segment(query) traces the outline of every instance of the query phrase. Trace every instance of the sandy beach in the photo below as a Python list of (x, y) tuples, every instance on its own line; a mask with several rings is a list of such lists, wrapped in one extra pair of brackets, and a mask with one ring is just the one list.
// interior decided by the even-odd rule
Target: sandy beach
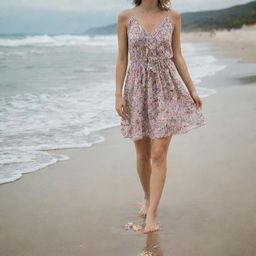
[(256, 46), (256, 25), (252, 25), (250, 26), (245, 26), (241, 29), (234, 29), (229, 31), (225, 30), (220, 31), (216, 31), (214, 35), (210, 36), (210, 32), (196, 32), (182, 33), (182, 40), (193, 42), (203, 42), (201, 41), (211, 42), (217, 45), (225, 50), (224, 57), (237, 57), (241, 59), (241, 61), (248, 62), (255, 62), (256, 58), (256, 51), (254, 50)]
[[(161, 231), (146, 235), (140, 232), (126, 231), (123, 226), (128, 222), (144, 223), (144, 218), (137, 216), (138, 207), (135, 203), (143, 200), (143, 195), (136, 169), (134, 146), (130, 140), (122, 138), (119, 126), (96, 133), (104, 136), (105, 141), (88, 148), (61, 150), (55, 150), (71, 158), (33, 173), (25, 174), (20, 180), (0, 186), (0, 246), (1, 256), (93, 256), (138, 255), (144, 250), (153, 251), (154, 255), (177, 256), (256, 256), (255, 238), (256, 234), (255, 169), (256, 136), (255, 105), (256, 85), (253, 73), (256, 65), (246, 61), (255, 61), (255, 51), (251, 49), (251, 56), (247, 55), (247, 46), (243, 45), (244, 55), (232, 55), (243, 42), (232, 42), (232, 48), (223, 59), (228, 64), (226, 68), (215, 75), (205, 78), (202, 83), (217, 90), (216, 94), (203, 99), (203, 111), (207, 122), (205, 126), (181, 135), (174, 135), (171, 142), (168, 157), (168, 173), (158, 212), (158, 220), (161, 226)], [(229, 42), (217, 39), (217, 35), (213, 42), (222, 51)], [(243, 58), (243, 63), (233, 59), (226, 59), (229, 56)], [(191, 38), (185, 40), (200, 40)]]

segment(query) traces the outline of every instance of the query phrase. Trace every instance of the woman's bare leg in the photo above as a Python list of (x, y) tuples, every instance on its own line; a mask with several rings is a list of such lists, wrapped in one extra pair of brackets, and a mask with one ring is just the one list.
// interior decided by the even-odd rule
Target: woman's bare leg
[(150, 185), (151, 165), (151, 159), (150, 161), (151, 153), (151, 140), (149, 137), (145, 136), (143, 138), (134, 142), (135, 144), (137, 159), (136, 163), (137, 167), (137, 171), (144, 191), (144, 197), (145, 201), (141, 207), (139, 211), (139, 215), (144, 216), (146, 216), (148, 207), (149, 207), (149, 197)]
[(167, 155), (169, 144), (170, 144), (171, 136), (161, 138), (157, 139), (153, 139), (151, 142), (151, 153), (152, 167), (152, 171), (150, 179), (150, 204), (147, 212), (146, 223), (145, 227), (143, 232), (146, 233), (158, 230), (159, 226), (156, 221), (157, 211), (158, 206), (162, 193), (166, 177), (167, 167)]

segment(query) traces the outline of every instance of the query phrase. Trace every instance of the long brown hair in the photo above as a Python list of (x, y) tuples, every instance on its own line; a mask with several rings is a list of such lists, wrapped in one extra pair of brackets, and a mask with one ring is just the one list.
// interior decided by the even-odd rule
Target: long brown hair
[[(171, 8), (169, 6), (170, 4), (170, 0), (158, 0), (158, 7), (163, 10), (167, 10)], [(139, 6), (141, 4), (142, 0), (132, 0), (132, 3), (136, 5), (134, 6)]]

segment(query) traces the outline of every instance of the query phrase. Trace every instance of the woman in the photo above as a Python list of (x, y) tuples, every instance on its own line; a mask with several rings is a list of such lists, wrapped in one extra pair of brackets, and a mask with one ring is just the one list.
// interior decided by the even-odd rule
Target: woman
[[(156, 221), (158, 206), (165, 182), (167, 167), (167, 153), (171, 138), (173, 134), (181, 134), (205, 124), (205, 119), (201, 111), (202, 107), (202, 101), (198, 95), (182, 55), (180, 41), (181, 21), (180, 14), (176, 11), (169, 8), (169, 0), (133, 0), (135, 7), (121, 11), (118, 17), (117, 31), (118, 39), (118, 54), (116, 66), (116, 110), (121, 118), (121, 132), (123, 136), (134, 140), (137, 158), (137, 169), (144, 192), (145, 201), (138, 213), (142, 216), (146, 216), (145, 226), (143, 232), (146, 233), (156, 231), (160, 229), (159, 225)], [(130, 56), (130, 63), (125, 83), (124, 92), (122, 95), (123, 82), (125, 78), (128, 60), (128, 52)]]

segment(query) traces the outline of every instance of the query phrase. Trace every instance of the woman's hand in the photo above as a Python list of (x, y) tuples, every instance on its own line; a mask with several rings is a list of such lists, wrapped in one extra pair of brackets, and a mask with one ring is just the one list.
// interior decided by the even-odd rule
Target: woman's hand
[(197, 109), (202, 108), (202, 101), (196, 92), (194, 92), (190, 93), (190, 94), (196, 105), (196, 107)]
[(118, 95), (117, 97), (116, 95), (116, 105), (115, 107), (118, 114), (118, 115), (124, 119), (128, 119), (128, 116), (125, 110), (126, 106), (126, 103), (124, 97), (122, 95)]

